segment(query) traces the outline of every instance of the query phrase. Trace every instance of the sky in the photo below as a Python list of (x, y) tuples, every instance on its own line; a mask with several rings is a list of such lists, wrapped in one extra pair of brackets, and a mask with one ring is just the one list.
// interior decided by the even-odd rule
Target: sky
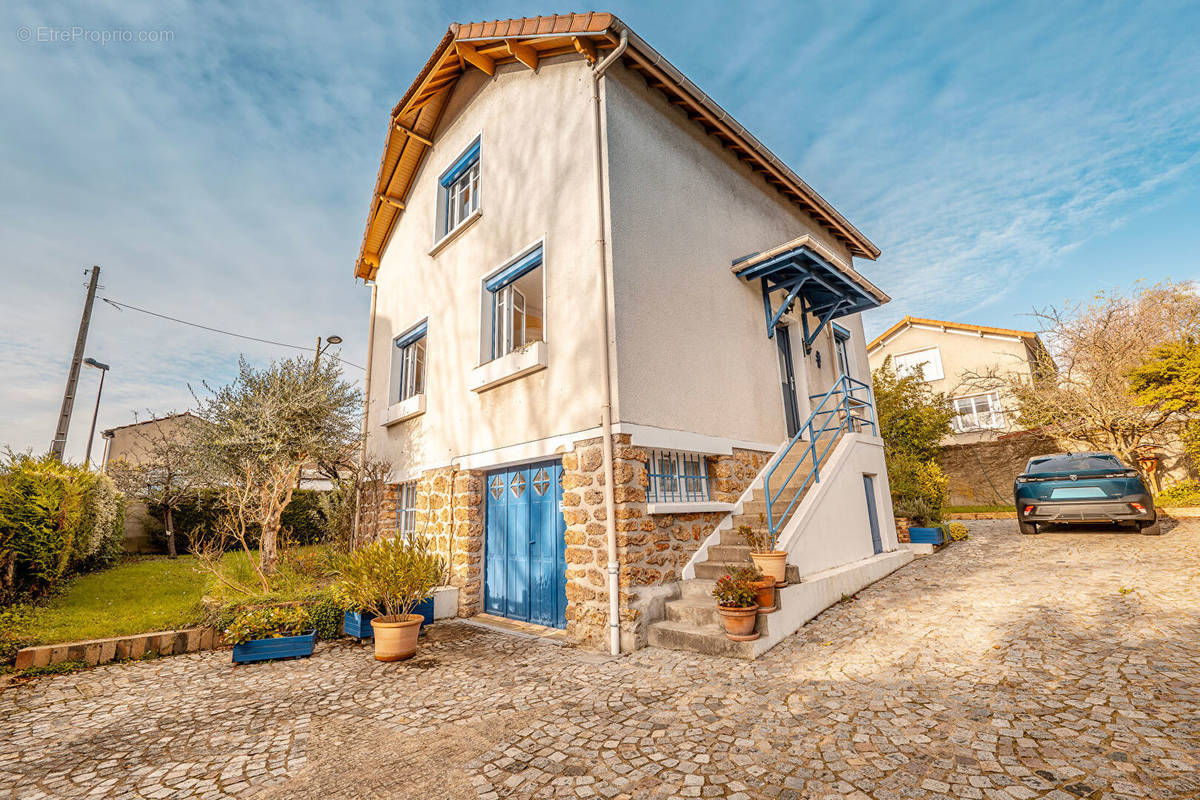
[[(307, 348), (331, 333), (344, 338), (340, 356), (352, 364), (364, 364), (369, 290), (352, 276), (390, 112), (450, 23), (568, 11), (545, 2), (207, 3), (162, 2), (30, 3), (8, 0), (0, 13), (0, 446), (45, 451), (53, 434), (85, 293), (85, 268), (101, 265), (101, 296), (201, 324)], [(685, 3), (613, 2), (600, 9), (614, 12), (737, 118), (881, 248), (882, 257), (855, 265), (894, 299), (864, 317), (870, 337), (906, 314), (1019, 328), (1032, 326), (1029, 311), (1144, 281), (1200, 277), (1200, 3), (704, 2)], [(300, 351), (210, 333), (97, 301), (86, 354), (110, 365), (97, 430), (189, 407), (205, 381), (218, 386), (234, 376), (239, 354), (259, 365)], [(82, 461), (99, 375), (86, 367), (81, 376), (66, 456)], [(347, 364), (346, 376), (361, 380), (362, 370)]]

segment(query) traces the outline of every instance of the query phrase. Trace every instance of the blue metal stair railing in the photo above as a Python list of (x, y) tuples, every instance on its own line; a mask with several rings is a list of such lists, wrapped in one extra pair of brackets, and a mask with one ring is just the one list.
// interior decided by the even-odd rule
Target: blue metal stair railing
[[(811, 400), (819, 399), (808, 419), (781, 450), (764, 475), (764, 493), (766, 497), (766, 519), (772, 550), (776, 546), (779, 527), (810, 484), (820, 481), (819, 467), (825, 456), (838, 440), (837, 433), (862, 431), (869, 426), (873, 434), (879, 435), (869, 384), (844, 375), (825, 394), (809, 396)], [(775, 517), (774, 505), (784, 494), (796, 474), (807, 461), (812, 461), (809, 471), (782, 513)], [(776, 470), (799, 442), (805, 445), (800, 458), (780, 483), (776, 492), (771, 491), (771, 482)], [(835, 433), (817, 452), (820, 438), (829, 431)]]

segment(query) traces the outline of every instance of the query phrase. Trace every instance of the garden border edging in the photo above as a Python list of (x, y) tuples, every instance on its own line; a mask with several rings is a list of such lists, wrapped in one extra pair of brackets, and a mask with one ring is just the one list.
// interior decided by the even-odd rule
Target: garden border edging
[(217, 649), (227, 644), (214, 627), (195, 627), (176, 630), (154, 632), (99, 639), (26, 647), (17, 652), (14, 665), (17, 670), (48, 666), (68, 661), (81, 661), (91, 666), (121, 660), (141, 659), (148, 655), (163, 656)]

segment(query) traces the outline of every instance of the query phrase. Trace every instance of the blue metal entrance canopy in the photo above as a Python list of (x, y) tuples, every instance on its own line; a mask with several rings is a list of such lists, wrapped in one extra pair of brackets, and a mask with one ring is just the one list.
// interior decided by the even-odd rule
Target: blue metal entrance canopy
[[(805, 353), (811, 352), (812, 345), (823, 328), (833, 320), (880, 306), (891, 298), (851, 269), (836, 266), (812, 247), (808, 235), (780, 247), (737, 260), (733, 264), (734, 274), (747, 281), (759, 280), (761, 286), (768, 337), (773, 338), (776, 326), (784, 314), (799, 300), (804, 334)], [(784, 295), (781, 303), (774, 311), (772, 297), (776, 292)], [(818, 320), (816, 328), (810, 331), (809, 314)]]

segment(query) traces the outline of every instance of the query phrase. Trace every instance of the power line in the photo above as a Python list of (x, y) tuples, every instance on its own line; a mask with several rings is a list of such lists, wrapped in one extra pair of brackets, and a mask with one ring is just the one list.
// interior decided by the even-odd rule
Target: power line
[[(177, 323), (204, 330), (256, 342), (307, 351), (313, 350), (311, 345), (303, 346), (255, 337), (184, 320), (120, 302), (104, 297), (102, 301), (120, 310), (128, 309)], [(333, 358), (345, 364), (365, 371), (364, 367), (348, 361), (338, 356), (331, 354), (327, 356)]]

